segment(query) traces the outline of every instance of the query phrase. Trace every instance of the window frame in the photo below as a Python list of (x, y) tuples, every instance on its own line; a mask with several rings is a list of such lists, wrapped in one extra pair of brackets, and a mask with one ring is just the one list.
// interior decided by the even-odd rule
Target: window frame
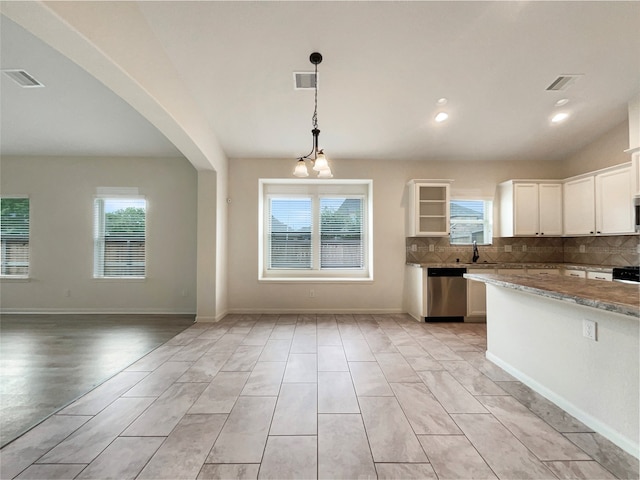
[(449, 205), (450, 213), (452, 210), (452, 203), (458, 201), (470, 201), (483, 202), (485, 205), (485, 216), (484, 220), (469, 220), (461, 222), (454, 222), (450, 215), (449, 222), (450, 226), (449, 241), (450, 245), (472, 245), (473, 241), (463, 243), (459, 242), (453, 242), (454, 225), (459, 224), (471, 224), (484, 225), (484, 233), (485, 241), (481, 243), (477, 243), (478, 245), (489, 246), (493, 244), (494, 220), (494, 198), (472, 196), (474, 197), (458, 196), (454, 196), (452, 195), (449, 201)]
[[(122, 194), (100, 193), (93, 196), (93, 263), (92, 279), (99, 281), (143, 281), (147, 279), (148, 265), (148, 224), (149, 202), (145, 195), (133, 194)], [(104, 250), (105, 239), (104, 235), (105, 219), (104, 203), (103, 201), (99, 220), (95, 210), (98, 208), (95, 203), (99, 200), (117, 200), (122, 201), (133, 200), (144, 200), (145, 204), (144, 252), (144, 275), (105, 275)], [(103, 247), (101, 253), (97, 250), (100, 239)], [(97, 271), (100, 264), (102, 268), (102, 275)], [(98, 238), (99, 229), (103, 234)]]
[[(32, 223), (32, 203), (29, 195), (15, 194), (0, 194), (0, 199), (26, 199), (29, 203), (29, 222), (27, 240), (28, 245), (27, 250), (27, 266), (26, 264), (27, 274), (3, 274), (0, 269), (0, 280), (19, 281), (30, 281), (32, 265), (31, 263), (32, 253), (31, 229)], [(0, 243), (0, 249), (2, 249), (0, 255), (4, 255), (4, 245)]]
[[(322, 180), (312, 179), (308, 180), (288, 179), (259, 179), (258, 234), (258, 281), (265, 282), (373, 282), (373, 181), (360, 179), (352, 180)], [(310, 269), (268, 269), (270, 239), (269, 238), (269, 202), (272, 197), (312, 197), (312, 225), (311, 230), (312, 260)], [(320, 233), (320, 198), (336, 198), (334, 197), (363, 198), (362, 229), (363, 269), (320, 269), (321, 242)]]

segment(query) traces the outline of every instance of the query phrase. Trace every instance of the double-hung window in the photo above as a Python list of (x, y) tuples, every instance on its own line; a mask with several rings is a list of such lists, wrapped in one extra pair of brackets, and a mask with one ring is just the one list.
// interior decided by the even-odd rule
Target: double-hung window
[(107, 197), (98, 196), (94, 200), (94, 278), (144, 278), (146, 274), (146, 201), (144, 197), (117, 197), (113, 196)]
[(492, 242), (492, 201), (488, 200), (451, 200), (450, 205), (450, 244), (470, 244), (475, 241), (479, 244), (490, 245)]
[(29, 274), (30, 248), (30, 203), (28, 197), (1, 197), (0, 202), (0, 242), (1, 246), (0, 267), (0, 276), (11, 278), (27, 278)]
[(259, 279), (264, 280), (372, 280), (371, 255), (372, 251), (371, 220), (371, 180), (337, 180), (331, 181), (305, 180), (265, 180), (260, 180)]

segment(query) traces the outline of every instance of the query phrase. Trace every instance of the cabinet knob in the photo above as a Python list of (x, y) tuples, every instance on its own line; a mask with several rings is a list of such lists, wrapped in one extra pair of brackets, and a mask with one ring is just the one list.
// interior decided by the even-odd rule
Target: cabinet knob
[(602, 231), (597, 231), (597, 234), (600, 234), (601, 232)]
[(541, 234), (542, 235), (544, 235), (543, 231)]
[(595, 231), (590, 231), (590, 234), (593, 234), (594, 232)]

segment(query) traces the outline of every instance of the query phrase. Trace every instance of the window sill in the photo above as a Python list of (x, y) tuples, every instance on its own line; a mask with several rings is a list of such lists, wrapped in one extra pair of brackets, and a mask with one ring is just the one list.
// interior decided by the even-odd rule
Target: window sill
[(28, 277), (18, 276), (8, 276), (0, 275), (0, 282), (11, 282), (11, 283), (15, 282), (19, 283), (24, 282), (30, 282), (32, 278)]
[(147, 277), (93, 277), (93, 280), (100, 282), (107, 282), (105, 283), (114, 282), (145, 282)]
[(290, 284), (295, 283), (333, 283), (337, 284), (341, 283), (345, 284), (362, 283), (373, 283), (374, 279), (371, 277), (359, 277), (355, 278), (341, 277), (266, 277), (257, 279), (259, 283), (286, 283)]

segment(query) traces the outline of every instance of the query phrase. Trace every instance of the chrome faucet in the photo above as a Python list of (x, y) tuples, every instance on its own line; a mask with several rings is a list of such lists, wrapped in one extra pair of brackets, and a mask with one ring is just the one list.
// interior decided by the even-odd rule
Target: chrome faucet
[(479, 254), (476, 240), (475, 240), (471, 243), (473, 243), (473, 253), (472, 262), (475, 263), (476, 263), (479, 258)]

